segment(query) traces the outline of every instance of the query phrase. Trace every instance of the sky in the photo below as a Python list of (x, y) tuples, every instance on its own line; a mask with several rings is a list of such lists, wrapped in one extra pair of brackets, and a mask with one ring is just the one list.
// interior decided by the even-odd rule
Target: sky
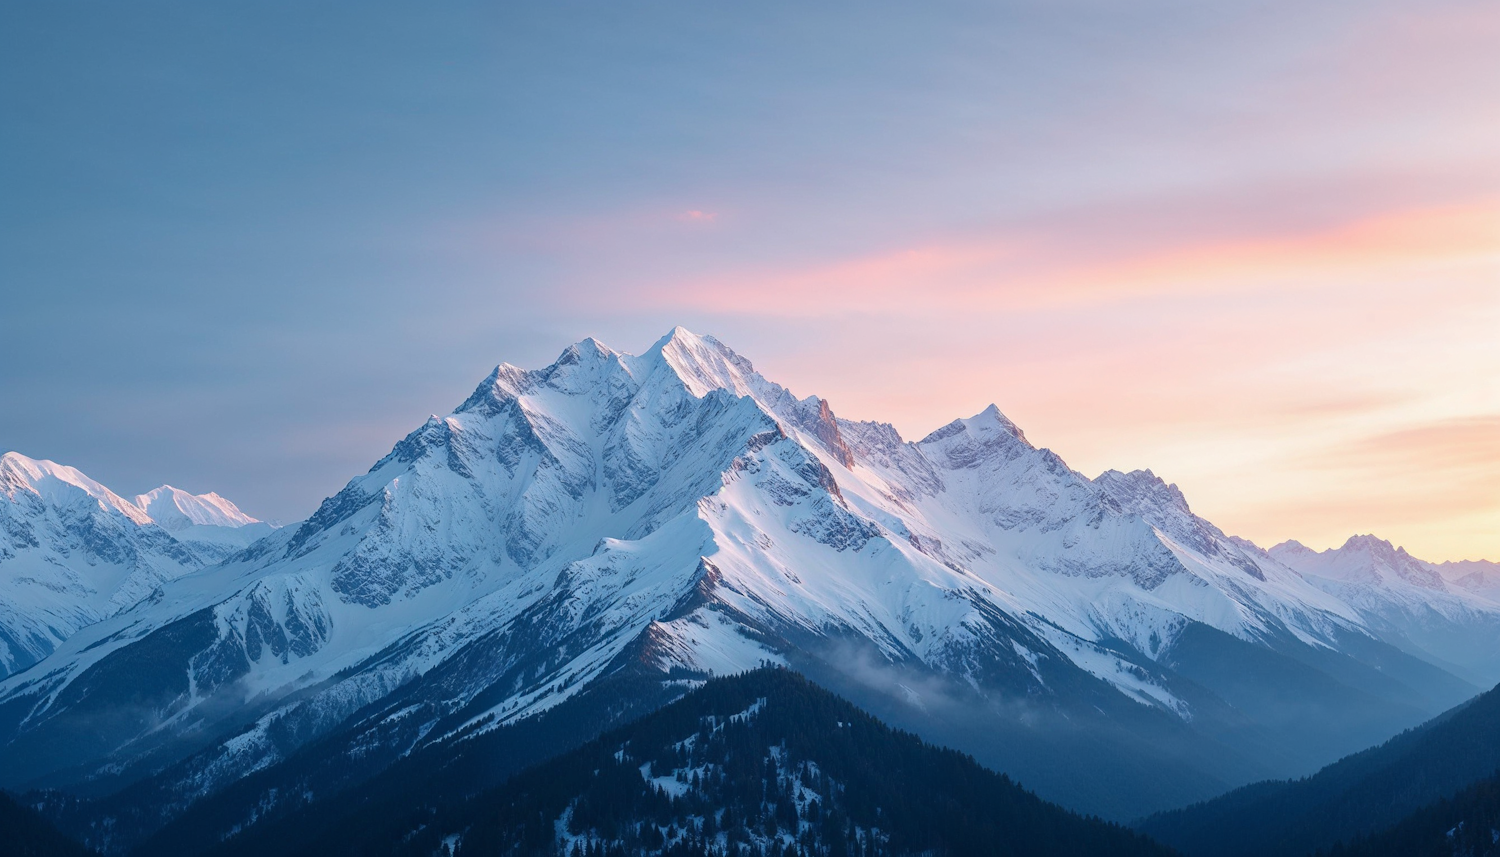
[(1134, 3), (503, 3), (3, 4), (0, 23), (0, 448), (74, 465), (125, 495), (163, 484), (226, 495), (256, 517), (297, 521), (428, 417), (456, 407), (497, 362), (539, 367), (585, 335), (637, 354), (676, 324), (719, 338), (799, 395), (820, 394), (841, 417), (889, 421), (911, 439), (992, 403), (1081, 473), (1147, 468), (1181, 487), (1198, 514), (1266, 546), (1293, 537), (1320, 550), (1372, 531), (1432, 561), (1500, 557), (1500, 29), (1500, 5), (1487, 2), (1146, 2)]

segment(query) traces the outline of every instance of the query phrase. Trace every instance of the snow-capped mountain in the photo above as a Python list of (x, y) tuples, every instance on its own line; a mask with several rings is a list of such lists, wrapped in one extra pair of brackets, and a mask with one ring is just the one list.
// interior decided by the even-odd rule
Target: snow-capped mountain
[(1500, 564), (1480, 561), (1433, 563), (1414, 558), (1407, 551), (1373, 535), (1355, 535), (1339, 548), (1317, 552), (1293, 540), (1271, 547), (1268, 554), (1299, 573), (1310, 582), (1355, 608), (1364, 624), (1401, 647), (1449, 667), (1456, 673), (1488, 685), (1500, 678)]
[(1, 784), (117, 785), (150, 775), (167, 815), (245, 775), (277, 766), (320, 735), (353, 760), (463, 740), (550, 708), (626, 669), (667, 682), (787, 662), (907, 727), (966, 748), (1053, 798), (1122, 817), (1208, 794), (1253, 777), (1308, 770), (1454, 704), (1476, 688), (1381, 641), (1356, 604), (1192, 514), (1181, 493), (1146, 471), (1088, 479), (1036, 446), (994, 406), (911, 443), (886, 424), (840, 420), (819, 397), (797, 398), (718, 341), (677, 329), (636, 357), (585, 339), (539, 371), (501, 364), (451, 415), (431, 418), (300, 525), (279, 530), (217, 566), (167, 582), (151, 600), (71, 636), (43, 663), (0, 684)]
[(244, 513), (232, 502), (214, 492), (196, 495), (169, 485), (163, 485), (145, 494), (136, 496), (132, 502), (149, 516), (154, 523), (171, 533), (177, 540), (194, 544), (201, 552), (221, 558), (247, 546), (277, 528), (275, 524), (258, 520)]
[(1463, 589), (1483, 596), (1493, 601), (1500, 602), (1500, 563), (1478, 560), (1464, 560), (1460, 561), (1447, 561), (1434, 565), (1445, 580)]
[(129, 502), (76, 469), (12, 452), (0, 456), (0, 676), (21, 670), (44, 657), (75, 631), (127, 608), (156, 591), (168, 581), (216, 561), (249, 543), (248, 537), (269, 532), (271, 527), (243, 514), (232, 503), (215, 495), (196, 496), (165, 486)]
[(147, 514), (158, 525), (172, 532), (180, 532), (194, 526), (217, 526), (227, 528), (239, 528), (260, 522), (241, 511), (231, 502), (215, 493), (195, 495), (168, 485), (164, 485), (147, 493), (135, 497), (133, 503)]

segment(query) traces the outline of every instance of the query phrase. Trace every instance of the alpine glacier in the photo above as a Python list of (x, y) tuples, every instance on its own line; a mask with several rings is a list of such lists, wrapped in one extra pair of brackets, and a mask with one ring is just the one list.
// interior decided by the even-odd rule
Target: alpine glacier
[[(146, 510), (167, 502), (174, 532), (238, 521), (216, 497), (192, 504), (167, 491), (133, 505), (97, 488), (95, 505), (140, 529), (138, 556), (177, 558), (77, 631), (59, 635), (46, 659), (0, 684), (0, 786), (53, 786), (96, 795), (148, 780), (166, 818), (255, 771), (271, 771), (318, 738), (350, 759), (395, 758), (421, 747), (463, 742), (596, 689), (625, 670), (664, 683), (787, 663), (902, 726), (965, 749), (1050, 798), (1121, 818), (1208, 796), (1251, 779), (1308, 771), (1456, 704), (1478, 689), (1437, 664), (1457, 658), (1382, 612), (1413, 597), (1407, 589), (1352, 587), (1289, 556), (1231, 537), (1193, 513), (1180, 492), (1148, 471), (1081, 476), (992, 407), (911, 442), (887, 424), (838, 419), (824, 399), (795, 397), (717, 340), (678, 328), (636, 357), (587, 338), (538, 371), (500, 364), (452, 414), (432, 417), (299, 525), (285, 527), (199, 571), (193, 545), (151, 525)], [(1437, 614), (1500, 618), (1491, 589), (1445, 585)], [(1495, 682), (1500, 664), (1472, 661), (1462, 668), (1471, 681)], [(256, 812), (302, 791), (280, 786), (257, 796)]]

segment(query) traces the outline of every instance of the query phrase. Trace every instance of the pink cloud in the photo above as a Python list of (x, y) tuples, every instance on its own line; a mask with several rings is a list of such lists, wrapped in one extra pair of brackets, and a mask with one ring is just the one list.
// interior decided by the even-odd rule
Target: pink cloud
[(1088, 236), (1015, 234), (932, 242), (902, 249), (800, 268), (741, 271), (633, 291), (629, 299), (659, 306), (715, 312), (743, 312), (793, 316), (936, 311), (1005, 311), (1183, 295), (1305, 287), (1332, 280), (1347, 280), (1373, 274), (1377, 280), (1438, 265), (1483, 263), (1500, 253), (1500, 200), (1485, 200), (1439, 207), (1383, 212), (1325, 229), (1292, 236), (1251, 236), (1118, 253), (1111, 258), (1091, 259), (1070, 247)]

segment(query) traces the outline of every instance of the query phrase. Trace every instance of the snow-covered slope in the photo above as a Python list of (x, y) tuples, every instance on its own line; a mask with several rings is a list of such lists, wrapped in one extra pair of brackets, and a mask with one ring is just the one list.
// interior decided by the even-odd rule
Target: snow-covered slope
[(1318, 552), (1292, 540), (1269, 549), (1268, 554), (1352, 607), (1364, 623), (1404, 649), (1452, 667), (1455, 671), (1487, 686), (1500, 680), (1500, 565), (1481, 561), (1437, 564), (1414, 558), (1403, 549), (1373, 535), (1355, 535), (1339, 548)]
[[(540, 371), (501, 365), (451, 415), (431, 418), (299, 526), (281, 529), (218, 566), (166, 583), (154, 598), (68, 638), (45, 663), (0, 685), (5, 785), (140, 776), (177, 761), (168, 789), (183, 805), (249, 772), (264, 769), (337, 726), (352, 758), (457, 740), (557, 705), (603, 677), (627, 668), (665, 677), (700, 676), (787, 661), (864, 694), (886, 691), (928, 713), (959, 691), (1016, 728), (1105, 723), (1083, 738), (1123, 745), (1175, 735), (1156, 761), (1183, 771), (1198, 764), (1186, 746), (1222, 755), (1171, 799), (1263, 771), (1242, 742), (1283, 729), (1322, 738), (1327, 722), (1251, 722), (1223, 688), (1218, 658), (1257, 651), (1263, 676), (1295, 667), (1303, 688), (1317, 685), (1323, 720), (1331, 700), (1373, 712), (1370, 730), (1397, 729), (1473, 690), (1423, 662), (1392, 662), (1387, 674), (1368, 664), (1369, 651), (1388, 657), (1349, 601), (1193, 515), (1180, 493), (1148, 472), (1082, 477), (1049, 450), (1037, 448), (994, 406), (911, 443), (886, 424), (840, 420), (820, 398), (797, 398), (717, 341), (678, 328), (639, 357), (616, 352), (589, 338)], [(1099, 760), (1083, 758), (1052, 766), (1070, 777)], [(1116, 772), (1146, 790), (1139, 759)], [(1339, 673), (1307, 677), (1312, 662)]]
[(0, 456), (0, 676), (23, 669), (46, 655), (76, 630), (125, 609), (171, 580), (216, 560), (249, 543), (245, 537), (271, 530), (216, 495), (196, 496), (165, 487), (129, 502), (76, 469), (12, 452)]

